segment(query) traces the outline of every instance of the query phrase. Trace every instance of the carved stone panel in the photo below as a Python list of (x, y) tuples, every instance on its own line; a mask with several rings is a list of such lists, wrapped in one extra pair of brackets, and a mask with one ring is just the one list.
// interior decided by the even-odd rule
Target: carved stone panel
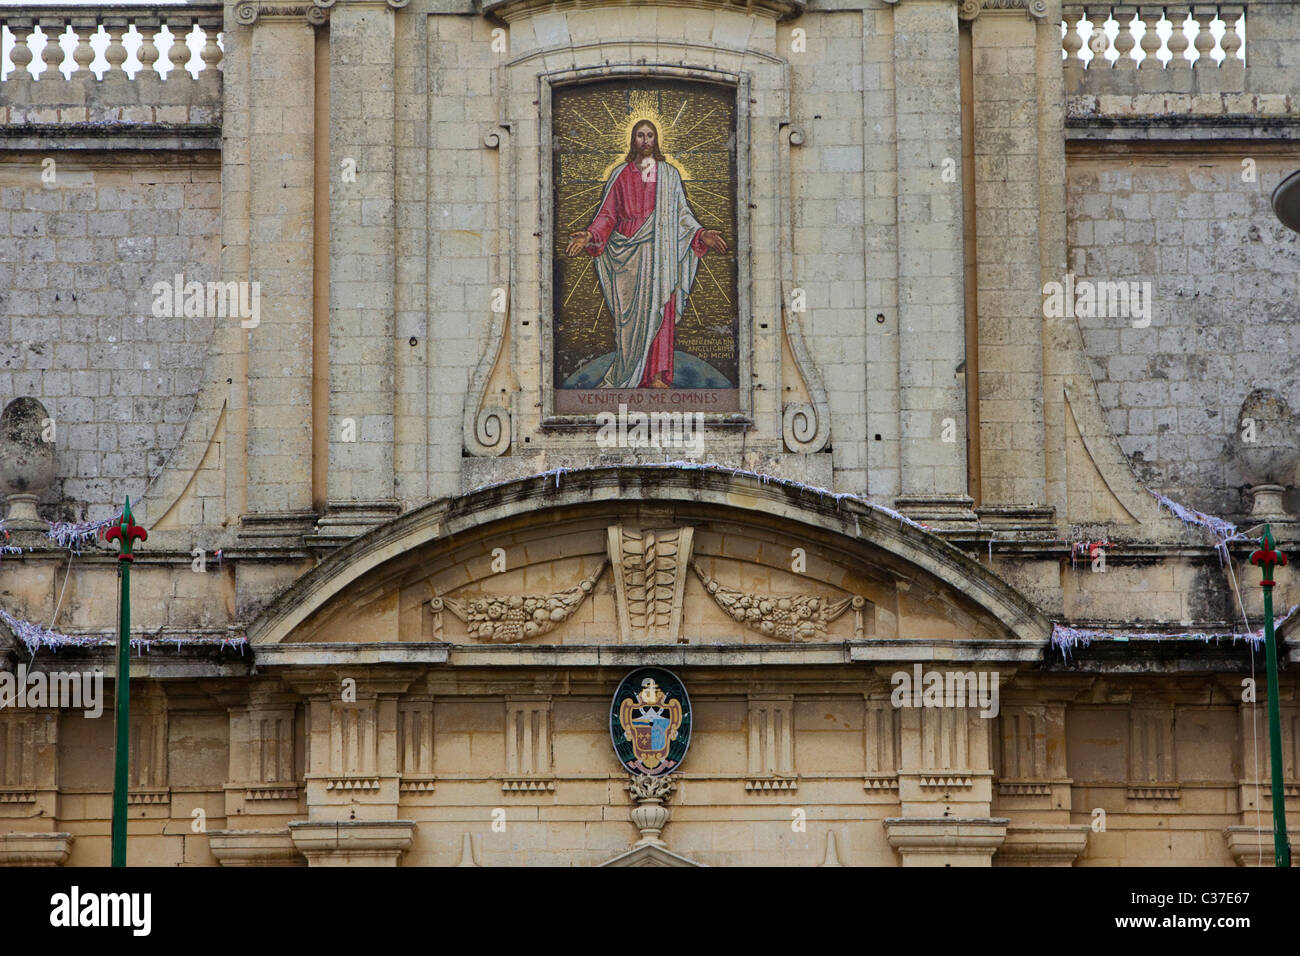
[(621, 643), (676, 642), (680, 635), (687, 566), (691, 558), (693, 542), (693, 528), (635, 530), (621, 525), (608, 528), (608, 551), (613, 570)]
[(826, 641), (827, 626), (851, 608), (855, 610), (854, 640), (863, 639), (863, 611), (866, 605), (865, 599), (857, 595), (836, 601), (810, 594), (778, 596), (746, 593), (726, 586), (704, 572), (697, 564), (693, 564), (696, 573), (708, 594), (732, 619), (765, 636), (788, 642)]

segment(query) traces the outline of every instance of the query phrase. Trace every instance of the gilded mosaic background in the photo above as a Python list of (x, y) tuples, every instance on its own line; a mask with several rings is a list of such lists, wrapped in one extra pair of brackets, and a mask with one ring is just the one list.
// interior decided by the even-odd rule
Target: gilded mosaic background
[[(554, 373), (556, 414), (585, 414), (626, 403), (633, 407), (668, 406), (681, 411), (726, 412), (738, 410), (739, 385), (736, 244), (736, 150), (734, 89), (709, 83), (638, 78), (557, 88), (553, 93), (554, 275)], [(598, 260), (589, 247), (575, 254), (565, 254), (574, 234), (589, 229), (604, 203), (612, 202), (608, 182), (625, 167), (634, 128), (647, 118), (656, 126), (662, 158), (679, 172), (688, 211), (704, 230), (718, 231), (726, 245), (725, 251), (711, 248), (701, 255), (674, 330), (672, 372), (668, 388), (622, 387), (610, 383), (609, 366), (618, 364), (615, 322), (609, 306), (609, 271), (603, 280)], [(662, 178), (671, 189), (671, 171)]]

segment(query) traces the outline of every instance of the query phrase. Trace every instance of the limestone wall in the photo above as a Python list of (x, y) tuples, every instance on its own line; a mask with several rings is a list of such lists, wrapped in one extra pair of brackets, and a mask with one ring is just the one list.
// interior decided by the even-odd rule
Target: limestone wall
[[(204, 314), (155, 316), (153, 284), (215, 280), (219, 250), (219, 163), (214, 154), (167, 157), (72, 154), (53, 149), (47, 153), (5, 154), (0, 164), (0, 315), (4, 344), (0, 346), (0, 396), (37, 396), (56, 422), (56, 481), (42, 499), (51, 520), (70, 520), (108, 515), (128, 495), (138, 498), (176, 444), (194, 406), (215, 319)], [(44, 158), (55, 160), (56, 182), (45, 186), (41, 178)]]
[(1175, 149), (1130, 148), (1103, 153), (1082, 150), (1069, 159), (1069, 238), (1072, 268), (1081, 279), (1150, 283), (1153, 305), (1149, 327), (1138, 328), (1125, 316), (1079, 318), (1092, 371), (1111, 426), (1141, 478), (1151, 486), (1210, 514), (1239, 515), (1251, 507), (1233, 450), (1242, 427), (1237, 415), (1248, 392), (1263, 387), (1275, 389), (1293, 408), (1300, 407), (1300, 238), (1276, 221), (1268, 199), (1279, 180), (1300, 166), (1300, 144), (1239, 143), (1229, 147), (1185, 144)]
[[(200, 391), (215, 318), (204, 309), (178, 314), (173, 301), (156, 310), (155, 283), (206, 283), (219, 277), (221, 76), (218, 68), (220, 12), (206, 6), (171, 12), (123, 7), (104, 13), (90, 8), (48, 8), (7, 12), (4, 22), (18, 42), (5, 59), (0, 126), (0, 398), (28, 395), (40, 399), (55, 421), (56, 482), (42, 497), (43, 512), (54, 521), (101, 517), (119, 509), (126, 494), (137, 500), (176, 447)], [(208, 42), (201, 59), (179, 40), (200, 25)], [(109, 42), (90, 40), (102, 22)], [(130, 56), (122, 40), (131, 31)], [(194, 58), (196, 76), (184, 68)], [(72, 41), (57, 41), (71, 29)]]

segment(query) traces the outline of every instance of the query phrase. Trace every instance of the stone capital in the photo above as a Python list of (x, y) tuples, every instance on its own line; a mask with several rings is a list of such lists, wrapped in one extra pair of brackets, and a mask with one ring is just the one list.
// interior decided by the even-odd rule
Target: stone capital
[(235, 23), (246, 26), (252, 26), (260, 21), (285, 20), (294, 20), (305, 18), (306, 22), (314, 26), (321, 25), (328, 21), (329, 9), (336, 0), (303, 4), (265, 3), (260, 0), (242, 0), (234, 6), (233, 16)]
[(1037, 20), (1044, 20), (1048, 13), (1047, 0), (959, 0), (959, 17), (964, 20), (973, 20), (983, 12), (996, 13), (1010, 13), (1019, 12)]

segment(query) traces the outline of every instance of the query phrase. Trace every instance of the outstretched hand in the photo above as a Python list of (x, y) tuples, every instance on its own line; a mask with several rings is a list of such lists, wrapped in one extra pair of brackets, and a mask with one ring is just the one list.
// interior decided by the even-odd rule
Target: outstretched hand
[(594, 238), (589, 230), (582, 231), (570, 234), (570, 241), (566, 249), (566, 254), (571, 257), (580, 254), (588, 245), (592, 243)]
[(723, 252), (727, 251), (727, 245), (720, 232), (715, 230), (701, 230), (700, 235), (700, 241), (707, 249), (717, 252)]

